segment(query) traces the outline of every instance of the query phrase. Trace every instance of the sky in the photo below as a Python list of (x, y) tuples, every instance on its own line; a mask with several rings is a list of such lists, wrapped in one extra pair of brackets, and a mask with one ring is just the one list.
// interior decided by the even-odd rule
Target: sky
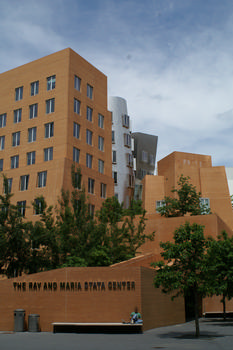
[(0, 73), (11, 69), (65, 48), (70, 47), (101, 71), (108, 77), (108, 96), (119, 96), (127, 100), (128, 112), (132, 121), (132, 131), (158, 135), (157, 161), (175, 151), (204, 154), (210, 155), (214, 166), (233, 166), (233, 0), (82, 0), (0, 0)]

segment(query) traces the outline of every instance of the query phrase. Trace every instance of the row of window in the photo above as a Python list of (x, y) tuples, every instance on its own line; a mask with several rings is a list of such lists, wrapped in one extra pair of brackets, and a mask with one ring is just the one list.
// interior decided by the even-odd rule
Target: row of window
[[(202, 205), (203, 211), (203, 212), (208, 211), (206, 210), (210, 209), (210, 202), (209, 198), (201, 198), (199, 199), (200, 205), (201, 207)], [(164, 200), (158, 200), (160, 201), (156, 201), (156, 212), (158, 212), (158, 208), (164, 207), (165, 205), (165, 204)]]
[[(127, 153), (126, 156), (126, 162), (127, 166), (132, 167), (133, 167), (133, 155), (131, 153)], [(112, 152), (112, 163), (115, 164), (117, 163), (117, 152), (118, 151), (114, 150)]]
[[(134, 175), (129, 174), (128, 177), (128, 185), (126, 186), (133, 188), (135, 183), (135, 179)], [(117, 171), (113, 171), (112, 174), (112, 176), (114, 180), (114, 184), (117, 185), (118, 183), (118, 176)]]
[[(78, 148), (74, 147), (73, 148), (73, 161), (77, 163), (79, 163), (80, 155), (80, 150)], [(91, 169), (93, 166), (93, 155), (86, 153), (86, 167), (87, 167)], [(104, 161), (100, 159), (98, 159), (98, 169), (99, 173), (104, 174)]]
[[(53, 76), (47, 77), (47, 91), (49, 91), (55, 89), (56, 85), (56, 75), (51, 75)], [(30, 84), (31, 90), (31, 96), (34, 96), (38, 94), (39, 92), (39, 81), (35, 81)], [(15, 101), (18, 101), (23, 99), (23, 86), (22, 86), (15, 88)], [(74, 88), (79, 91), (81, 90), (81, 79), (77, 76), (75, 74), (74, 79)], [(93, 87), (89, 84), (87, 84), (87, 98), (88, 96), (91, 100), (93, 97)]]
[[(122, 136), (124, 136), (124, 146), (130, 148), (131, 148), (131, 135), (127, 133), (126, 133)], [(116, 131), (112, 130), (112, 143), (115, 143), (115, 132)]]

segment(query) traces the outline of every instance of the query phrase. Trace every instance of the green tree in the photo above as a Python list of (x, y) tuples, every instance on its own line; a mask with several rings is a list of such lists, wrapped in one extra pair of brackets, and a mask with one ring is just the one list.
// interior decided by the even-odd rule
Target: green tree
[(208, 283), (211, 287), (211, 290), (209, 292), (210, 295), (221, 295), (222, 297), (221, 301), (223, 305), (223, 315), (224, 321), (226, 318), (226, 299), (231, 300), (233, 297), (233, 237), (229, 237), (227, 233), (223, 231), (216, 240), (211, 239), (209, 245), (207, 256), (207, 273)]
[(203, 226), (199, 225), (195, 223), (191, 225), (191, 224), (187, 222), (175, 230), (173, 238), (175, 242), (161, 242), (160, 245), (163, 250), (161, 254), (164, 260), (152, 264), (157, 270), (156, 276), (154, 280), (154, 284), (156, 288), (162, 287), (162, 292), (167, 293), (172, 293), (172, 300), (179, 295), (187, 296), (191, 289), (194, 295), (195, 311), (195, 316), (196, 336), (198, 337), (200, 333), (199, 328), (199, 320), (198, 297), (202, 297), (206, 295), (207, 291), (207, 286), (204, 270), (205, 272), (206, 257), (205, 259), (208, 241), (204, 238)]
[(188, 213), (192, 216), (194, 215), (209, 214), (211, 210), (206, 206), (201, 204), (200, 200), (201, 196), (201, 193), (196, 191), (196, 187), (189, 182), (190, 178), (185, 176), (181, 175), (178, 181), (178, 188), (174, 188), (170, 191), (176, 195), (174, 197), (166, 196), (163, 202), (164, 205), (157, 209), (161, 216), (170, 217), (176, 217), (183, 216)]

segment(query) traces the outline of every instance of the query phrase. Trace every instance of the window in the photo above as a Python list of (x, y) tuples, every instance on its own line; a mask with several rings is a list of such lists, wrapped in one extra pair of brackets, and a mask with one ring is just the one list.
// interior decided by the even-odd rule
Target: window
[(44, 161), (49, 161), (53, 160), (53, 147), (48, 147), (50, 148), (45, 148), (44, 151)]
[(80, 125), (74, 122), (73, 125), (73, 136), (78, 139), (79, 139), (80, 131)]
[(113, 150), (112, 153), (112, 162), (115, 163), (117, 162), (117, 154), (116, 150)]
[(0, 116), (0, 128), (2, 128), (6, 126), (6, 115), (7, 117), (6, 113), (2, 114)]
[(35, 164), (35, 162), (36, 152), (34, 151), (30, 152), (28, 152), (27, 155), (27, 165), (31, 165)]
[(31, 128), (29, 128), (28, 131), (28, 141), (29, 143), (37, 141), (36, 140), (36, 138), (37, 128), (35, 127)]
[(150, 154), (149, 157), (149, 162), (151, 166), (154, 166), (155, 164), (155, 156), (152, 154)]
[(81, 105), (80, 101), (74, 98), (74, 111), (76, 114), (80, 114), (80, 103)]
[(3, 159), (0, 159), (0, 171), (3, 171)]
[(46, 100), (46, 114), (49, 114), (54, 112), (55, 108), (55, 98), (51, 98), (53, 99)]
[(20, 132), (16, 132), (12, 134), (12, 146), (15, 147), (20, 145)]
[(88, 178), (88, 193), (93, 194), (94, 194), (94, 188), (95, 180), (90, 178)]
[(80, 91), (81, 83), (81, 79), (77, 76), (75, 74), (74, 79), (74, 88), (79, 91)]
[(143, 177), (147, 175), (147, 170), (140, 168), (139, 171), (139, 178), (141, 179), (145, 178)]
[(0, 136), (0, 150), (4, 150), (5, 146), (5, 136)]
[(101, 198), (106, 198), (106, 191), (107, 185), (103, 183), (101, 183), (100, 186), (100, 194)]
[(94, 217), (95, 206), (92, 204), (88, 204), (88, 208), (89, 214), (91, 217), (91, 218), (95, 218)]
[(209, 213), (210, 206), (210, 202), (209, 198), (201, 198), (199, 199), (200, 203), (200, 206), (202, 210), (202, 214), (206, 214)]
[(11, 169), (14, 169), (19, 167), (19, 155), (15, 155), (17, 156), (12, 156), (11, 159)]
[(4, 194), (8, 194), (12, 192), (12, 186), (13, 180), (12, 178), (8, 178), (6, 182), (4, 182)]
[(86, 116), (88, 121), (92, 122), (92, 116), (93, 112), (92, 108), (91, 108), (87, 106), (87, 111)]
[(92, 159), (93, 159), (92, 155), (88, 154), (86, 154), (86, 165), (88, 168), (92, 168)]
[(123, 115), (122, 116), (122, 123), (123, 127), (129, 128), (129, 116), (125, 114)]
[(104, 116), (100, 114), (98, 114), (98, 126), (103, 129), (104, 127)]
[(74, 188), (79, 189), (81, 189), (81, 180), (82, 176), (80, 172), (75, 172), (74, 175), (73, 184)]
[(100, 136), (98, 138), (98, 148), (100, 151), (104, 151), (104, 138)]
[(92, 145), (92, 138), (93, 134), (92, 131), (91, 131), (87, 129), (86, 132), (86, 143), (90, 145)]
[(22, 109), (16, 109), (18, 110), (14, 110), (14, 123), (18, 123), (21, 122)]
[(45, 187), (46, 185), (47, 175), (47, 171), (43, 171), (38, 173), (37, 182), (37, 186), (41, 188), (41, 187)]
[(112, 143), (115, 143), (115, 131), (112, 131)]
[(104, 161), (99, 159), (98, 162), (98, 170), (102, 175), (104, 172)]
[(26, 206), (26, 201), (19, 201), (17, 202), (18, 212), (19, 214), (24, 217), (25, 216)]
[(40, 198), (36, 198), (34, 201), (34, 213), (35, 215), (39, 215), (42, 214), (43, 210), (42, 205), (42, 200)]
[(132, 167), (133, 167), (133, 155), (130, 153), (129, 153), (125, 156), (127, 156), (127, 166)]
[(54, 89), (55, 89), (56, 79), (56, 75), (54, 75), (47, 78), (47, 89), (48, 91)]
[(37, 117), (38, 113), (38, 105), (37, 103), (29, 106), (29, 119), (33, 119)]
[(79, 160), (80, 150), (74, 147), (73, 148), (73, 161), (77, 163), (79, 163)]
[(17, 101), (22, 100), (23, 96), (23, 86), (16, 88), (15, 91), (15, 101)]
[(130, 174), (129, 175), (129, 182), (128, 186), (132, 188), (133, 186), (134, 188), (134, 176)]
[(146, 151), (142, 151), (142, 161), (146, 163), (148, 162), (148, 152)]
[(113, 173), (114, 184), (117, 184), (117, 173), (115, 170)]
[(34, 96), (38, 94), (39, 90), (39, 81), (34, 81), (36, 82), (32, 82), (31, 85), (31, 96)]
[(29, 179), (29, 175), (24, 175), (20, 177), (20, 191), (23, 191), (28, 190)]
[(131, 135), (129, 134), (124, 134), (124, 144), (125, 146), (130, 148), (131, 146)]
[(93, 87), (91, 85), (87, 84), (87, 97), (91, 99), (93, 98)]
[(54, 122), (49, 123), (45, 124), (45, 138), (50, 138), (54, 136)]
[(156, 211), (158, 214), (158, 211), (159, 213), (158, 208), (164, 207), (162, 206), (165, 206), (165, 204), (164, 200), (158, 200), (160, 201), (156, 201)]

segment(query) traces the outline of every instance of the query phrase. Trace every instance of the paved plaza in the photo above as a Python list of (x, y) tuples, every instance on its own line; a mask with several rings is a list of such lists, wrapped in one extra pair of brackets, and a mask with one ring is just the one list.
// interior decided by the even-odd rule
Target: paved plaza
[(150, 350), (155, 349), (188, 350), (232, 350), (233, 346), (233, 320), (228, 320), (224, 322), (221, 320), (212, 320), (200, 319), (200, 325), (201, 335), (199, 339), (194, 338), (195, 328), (194, 321), (183, 324), (158, 328), (152, 330), (146, 331), (142, 334), (59, 334), (47, 333), (43, 332), (39, 333), (32, 333), (26, 332), (20, 333), (0, 332), (0, 350), (71, 350), (75, 349), (86, 350)]

